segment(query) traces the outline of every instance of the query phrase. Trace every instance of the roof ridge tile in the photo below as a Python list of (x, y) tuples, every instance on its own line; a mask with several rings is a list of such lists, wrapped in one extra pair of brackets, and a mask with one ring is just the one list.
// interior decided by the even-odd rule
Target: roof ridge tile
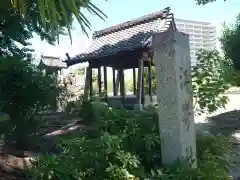
[(93, 39), (98, 38), (105, 35), (109, 34), (126, 29), (140, 24), (143, 24), (158, 18), (167, 18), (170, 12), (170, 7), (167, 7), (162, 10), (158, 11), (157, 12), (146, 15), (143, 16), (138, 18), (121, 23), (110, 27), (99, 31), (95, 31), (93, 34)]

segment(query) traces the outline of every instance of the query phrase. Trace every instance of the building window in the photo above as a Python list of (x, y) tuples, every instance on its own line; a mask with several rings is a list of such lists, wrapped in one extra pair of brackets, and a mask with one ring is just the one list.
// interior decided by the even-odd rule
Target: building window
[(201, 29), (203, 27), (199, 25), (195, 25), (194, 28), (195, 29)]
[(186, 25), (187, 30), (188, 29), (192, 29), (193, 27), (193, 25)]
[(195, 28), (194, 33), (201, 34), (201, 30), (196, 30)]
[(194, 34), (194, 37), (199, 38), (201, 38), (201, 35), (199, 34)]

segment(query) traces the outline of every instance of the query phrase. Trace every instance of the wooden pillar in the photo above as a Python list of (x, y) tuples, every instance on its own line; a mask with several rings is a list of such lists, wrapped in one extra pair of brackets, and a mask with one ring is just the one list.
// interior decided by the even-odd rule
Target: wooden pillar
[(151, 104), (153, 102), (152, 93), (152, 60), (150, 60), (148, 66), (148, 82), (149, 92), (148, 92)]
[(136, 92), (136, 70), (137, 69), (133, 68), (133, 89), (134, 95), (138, 94)]
[(117, 70), (116, 84), (116, 90), (118, 96), (119, 87), (120, 83), (120, 70)]
[(92, 96), (92, 68), (88, 67), (87, 68), (85, 80), (84, 96), (85, 99), (89, 99), (88, 98), (90, 92), (90, 96)]
[(84, 99), (87, 100), (89, 95), (90, 80), (90, 69), (92, 69), (88, 67), (87, 70), (85, 80), (84, 96)]
[(125, 85), (124, 76), (124, 72), (122, 68), (119, 70), (119, 74), (120, 86), (120, 93), (122, 100), (123, 105), (124, 105), (125, 95)]
[(116, 96), (117, 96), (117, 92), (116, 79), (116, 72), (115, 68), (112, 68), (113, 80), (113, 95)]
[(106, 98), (107, 96), (107, 92), (108, 94), (107, 89), (107, 66), (104, 66), (104, 90), (106, 94)]
[(101, 67), (102, 66), (98, 67), (98, 91), (100, 96), (102, 88), (102, 84), (101, 81), (102, 83), (101, 78)]
[(142, 76), (143, 72), (143, 59), (139, 59), (138, 68), (138, 77), (137, 84), (138, 82), (137, 87), (137, 100), (140, 110), (141, 108), (141, 102), (142, 96), (141, 98), (142, 94), (142, 80), (143, 74)]
[(145, 69), (143, 65), (142, 79), (142, 84), (141, 97), (141, 102), (144, 106), (145, 102), (145, 88), (144, 77), (144, 73)]
[(88, 68), (89, 72), (89, 84), (90, 98), (93, 94), (93, 81), (92, 72), (92, 68), (90, 67)]
[[(62, 112), (62, 109), (60, 100), (56, 97), (55, 96), (56, 106), (56, 111), (58, 112)], [(56, 79), (56, 86), (59, 86), (59, 81), (60, 73), (61, 69), (57, 69), (56, 73), (55, 71)]]

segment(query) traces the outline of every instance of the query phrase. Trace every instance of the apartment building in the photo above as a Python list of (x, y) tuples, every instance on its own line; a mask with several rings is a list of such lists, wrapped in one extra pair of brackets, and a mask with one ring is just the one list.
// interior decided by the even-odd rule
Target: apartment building
[(190, 53), (192, 65), (194, 65), (196, 62), (196, 53), (197, 53), (199, 49), (208, 49), (208, 50), (217, 48), (216, 47), (217, 41), (216, 28), (215, 26), (208, 22), (204, 22), (188, 20), (179, 19), (175, 19), (175, 21), (177, 28), (180, 32), (185, 32), (183, 33), (189, 34), (190, 48)]

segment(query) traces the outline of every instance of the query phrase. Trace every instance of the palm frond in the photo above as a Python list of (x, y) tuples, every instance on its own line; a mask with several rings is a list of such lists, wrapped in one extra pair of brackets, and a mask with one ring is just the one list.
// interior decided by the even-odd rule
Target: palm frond
[(88, 35), (87, 30), (91, 28), (91, 24), (89, 20), (87, 18), (80, 10), (81, 9), (85, 9), (102, 19), (105, 20), (106, 16), (98, 7), (91, 2), (91, 0), (33, 0), (11, 0), (12, 5), (19, 13), (25, 17), (27, 17), (28, 10), (27, 8), (29, 3), (36, 3), (37, 9), (39, 11), (40, 19), (41, 22), (43, 27), (46, 31), (49, 31), (49, 29), (54, 32), (55, 35), (59, 36), (58, 30), (59, 30), (60, 23), (63, 21), (66, 26), (71, 41), (72, 43), (71, 29), (72, 21), (69, 20), (69, 13), (73, 14), (74, 16), (77, 20), (80, 25), (81, 29), (85, 34), (86, 35)]

